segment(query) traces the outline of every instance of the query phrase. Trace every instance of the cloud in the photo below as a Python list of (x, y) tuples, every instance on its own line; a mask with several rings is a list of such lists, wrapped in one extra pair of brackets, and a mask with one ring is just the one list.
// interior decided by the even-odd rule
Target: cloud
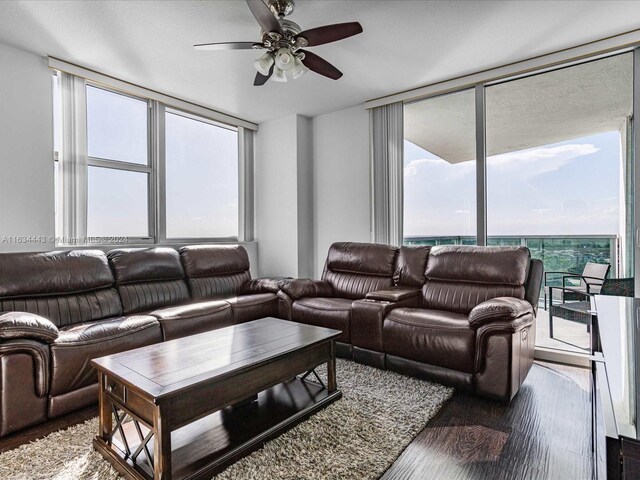
[(490, 166), (494, 168), (505, 168), (514, 167), (528, 171), (528, 176), (533, 176), (557, 170), (575, 159), (598, 152), (601, 149), (592, 144), (569, 144), (555, 147), (545, 147), (513, 152), (492, 156), (488, 158)]

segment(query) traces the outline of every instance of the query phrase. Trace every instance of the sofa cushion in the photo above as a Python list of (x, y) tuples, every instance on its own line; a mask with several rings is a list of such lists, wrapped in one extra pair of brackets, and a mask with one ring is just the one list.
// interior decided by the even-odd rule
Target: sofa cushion
[(423, 289), (423, 306), (428, 309), (443, 310), (467, 314), (478, 304), (495, 297), (507, 297), (524, 298), (525, 288), (530, 261), (530, 253), (526, 247), (480, 247), (444, 246), (432, 248), (427, 261), (426, 280)]
[(207, 301), (172, 307), (168, 307), (150, 312), (149, 315), (158, 319), (162, 328), (163, 336), (164, 340), (169, 340), (190, 335), (196, 334), (223, 327), (233, 325), (234, 321), (232, 309), (228, 302), (222, 301)]
[(114, 280), (104, 252), (95, 250), (79, 250), (77, 251), (57, 251), (37, 253), (9, 253), (0, 255), (0, 298), (22, 298), (36, 296), (53, 296), (59, 294), (71, 294), (111, 287)]
[(388, 245), (367, 243), (343, 242), (337, 242), (332, 244), (329, 250), (326, 262), (325, 269), (337, 272), (351, 273), (369, 275), (391, 276), (393, 271), (396, 254), (396, 248)]
[(108, 264), (106, 255), (102, 251), (84, 250), (78, 251), (31, 253), (18, 253), (0, 254), (0, 311), (8, 312), (13, 311), (27, 312), (45, 317), (58, 327), (122, 315), (121, 303), (117, 293), (113, 288), (114, 278)]
[(256, 294), (244, 295), (225, 299), (230, 305), (233, 311), (235, 323), (241, 323), (266, 317), (276, 316), (278, 313), (278, 298), (276, 294), (272, 293), (266, 293), (262, 294)]
[(347, 299), (340, 298), (307, 297), (294, 301), (292, 308), (292, 320), (298, 322), (340, 330), (344, 333), (335, 340), (342, 342), (350, 343), (350, 322), (352, 306), (352, 301)]
[(244, 247), (236, 245), (232, 246), (219, 246), (204, 245), (200, 246), (188, 246), (180, 249), (180, 256), (184, 266), (191, 294), (194, 299), (220, 299), (241, 294), (244, 286), (251, 279), (249, 258)]
[(393, 271), (397, 248), (388, 245), (364, 243), (338, 242), (330, 246), (322, 277), (322, 280), (331, 284), (334, 296), (353, 300), (364, 298), (367, 293), (376, 290), (381, 290), (392, 286)]
[(530, 251), (525, 247), (482, 247), (460, 246), (438, 246), (431, 249), (427, 263), (426, 276), (428, 280), (442, 280), (456, 282), (466, 282), (507, 285), (518, 287), (523, 286), (527, 280), (528, 270), (530, 262)]
[(121, 299), (123, 312), (127, 314), (145, 312), (162, 307), (181, 304), (189, 301), (189, 293), (187, 285), (183, 280), (172, 280), (174, 281), (149, 282), (125, 285), (118, 287), (118, 291)]
[(56, 396), (97, 382), (97, 376), (90, 364), (91, 359), (163, 341), (159, 322), (153, 316), (139, 315), (138, 316), (120, 317), (94, 322), (83, 323), (61, 329), (58, 337), (50, 347), (51, 351), (52, 373), (50, 396)]
[(177, 251), (171, 248), (161, 247), (116, 249), (108, 252), (108, 258), (114, 272), (116, 283), (120, 285), (132, 283), (164, 281), (183, 279), (185, 275)]
[(399, 308), (391, 311), (384, 321), (382, 339), (385, 353), (432, 365), (435, 365), (469, 373), (473, 373), (475, 346), (475, 334), (469, 325), (468, 319), (466, 315), (445, 311), (411, 308)]
[(487, 300), (497, 297), (507, 297), (524, 298), (524, 287), (520, 287), (505, 285), (478, 284), (459, 282), (428, 281), (422, 289), (423, 297), (423, 306), (428, 309), (449, 311), (467, 315), (477, 305)]
[(53, 295), (48, 297), (42, 296), (28, 298), (0, 299), (0, 311), (20, 311), (32, 313), (45, 317), (58, 327), (62, 327), (80, 323), (94, 321), (106, 318), (110, 318), (122, 315), (122, 304), (117, 291), (113, 288), (105, 288), (105, 289), (68, 295)]
[(186, 275), (190, 277), (203, 277), (224, 274), (242, 272), (249, 270), (250, 264), (248, 255), (244, 247), (237, 245), (199, 245), (182, 247), (179, 251)]
[(161, 307), (184, 303), (189, 300), (189, 293), (179, 255), (174, 249), (156, 247), (150, 248), (117, 249), (108, 252), (108, 258), (114, 272), (118, 291), (122, 302), (123, 312), (127, 314), (144, 312)]
[(394, 275), (393, 276), (394, 285), (399, 286), (418, 287), (422, 287), (425, 281), (425, 273), (427, 261), (431, 246), (402, 246), (399, 250), (395, 263)]

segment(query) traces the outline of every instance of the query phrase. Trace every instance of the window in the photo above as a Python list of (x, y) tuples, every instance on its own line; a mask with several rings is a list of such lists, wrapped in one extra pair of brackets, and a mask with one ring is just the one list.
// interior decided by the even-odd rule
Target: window
[[(66, 73), (54, 72), (52, 79), (54, 106), (54, 171), (56, 190), (56, 234), (59, 244), (114, 243), (137, 243), (226, 240), (238, 241), (241, 222), (251, 217), (251, 201), (240, 212), (240, 170), (251, 166), (253, 149), (239, 149), (239, 135), (245, 147), (253, 142), (251, 124), (239, 121), (245, 128), (220, 123), (211, 119), (167, 106), (159, 100), (119, 92)], [(242, 176), (245, 188), (252, 188), (251, 177)]]
[(86, 89), (88, 157), (145, 165), (148, 165), (148, 116), (149, 106), (147, 101), (135, 98), (88, 85)]
[(87, 152), (87, 237), (124, 237), (140, 239), (150, 237), (149, 220), (149, 188), (151, 169), (148, 155), (149, 133), (149, 105), (147, 101), (102, 89), (91, 85), (86, 86)]
[(238, 138), (237, 131), (215, 125), (201, 118), (186, 116), (174, 111), (166, 111), (165, 116), (165, 161), (166, 183), (166, 238), (234, 238), (238, 236)]
[(476, 244), (476, 198), (475, 95), (472, 89), (406, 104), (404, 108), (404, 218), (403, 235), (405, 244), (437, 245), (446, 244)]
[(140, 238), (148, 236), (148, 174), (120, 169), (88, 166), (88, 182), (87, 233), (89, 237), (121, 237)]

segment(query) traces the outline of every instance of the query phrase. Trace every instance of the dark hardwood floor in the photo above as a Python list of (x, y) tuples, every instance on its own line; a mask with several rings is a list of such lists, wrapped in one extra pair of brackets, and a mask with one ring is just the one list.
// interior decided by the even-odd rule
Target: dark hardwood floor
[[(533, 367), (525, 383), (512, 403), (505, 406), (462, 393), (456, 393), (437, 415), (407, 448), (383, 476), (383, 480), (573, 480), (592, 479), (591, 458), (591, 391), (589, 370), (539, 362)], [(82, 422), (97, 415), (97, 407), (91, 407), (70, 415), (23, 431), (0, 440), (0, 453), (42, 437), (56, 430)]]
[(516, 397), (508, 407), (458, 392), (413, 441), (383, 476), (384, 480), (556, 480), (587, 480), (592, 478), (591, 453), (591, 387), (589, 370), (546, 363), (536, 362)]

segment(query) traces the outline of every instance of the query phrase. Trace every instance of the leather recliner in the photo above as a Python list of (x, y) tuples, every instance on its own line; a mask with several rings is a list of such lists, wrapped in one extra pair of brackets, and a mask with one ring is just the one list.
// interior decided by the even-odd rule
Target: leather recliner
[[(286, 315), (292, 320), (343, 329), (339, 354), (363, 363), (433, 380), (469, 390), (484, 396), (507, 402), (514, 397), (532, 365), (535, 342), (535, 317), (542, 276), (542, 262), (530, 258), (529, 250), (524, 247), (394, 247), (368, 244), (338, 243), (331, 246), (321, 281), (299, 279), (284, 285), (279, 295), (290, 305)], [(375, 262), (370, 255), (373, 250), (380, 255)]]
[(277, 293), (281, 279), (250, 279), (248, 256), (243, 247), (199, 246), (182, 248), (180, 254), (171, 248), (116, 249), (109, 252), (86, 250), (58, 252), (0, 254), (0, 437), (5, 435), (97, 402), (97, 376), (90, 366), (90, 359), (265, 316), (278, 316)]
[(393, 281), (394, 263), (397, 249), (388, 245), (374, 244), (362, 244), (343, 242), (333, 244), (329, 251), (322, 276), (320, 281), (305, 279), (294, 281), (283, 286), (283, 292), (279, 293), (283, 306), (283, 315), (294, 321), (337, 329), (343, 332), (336, 342), (337, 352), (340, 356), (351, 357), (351, 326), (352, 304), (354, 300), (365, 298), (367, 293), (392, 287)]

